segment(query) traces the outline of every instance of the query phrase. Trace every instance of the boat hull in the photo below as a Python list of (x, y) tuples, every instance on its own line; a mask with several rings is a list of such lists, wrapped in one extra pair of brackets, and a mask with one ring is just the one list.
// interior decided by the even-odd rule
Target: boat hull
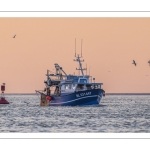
[(68, 94), (61, 94), (61, 96), (52, 96), (51, 95), (52, 99), (49, 104), (49, 106), (84, 106), (99, 105), (100, 103), (100, 101), (104, 93), (105, 93), (104, 90), (100, 89), (94, 89), (92, 90), (81, 91), (77, 92)]

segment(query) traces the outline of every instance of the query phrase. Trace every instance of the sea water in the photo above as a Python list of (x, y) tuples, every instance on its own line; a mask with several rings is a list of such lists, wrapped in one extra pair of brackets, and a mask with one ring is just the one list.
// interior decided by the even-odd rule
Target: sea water
[(11, 103), (6, 105), (0, 104), (0, 133), (8, 133), (12, 132), (27, 133), (39, 133), (43, 132), (48, 133), (93, 133), (150, 133), (150, 95), (107, 95), (101, 99), (101, 105), (96, 107), (91, 106), (87, 107), (78, 107), (76, 106), (72, 107), (68, 107), (63, 106), (59, 107), (55, 106), (51, 106), (41, 107), (39, 97), (36, 95), (23, 95), (6, 95), (5, 98)]

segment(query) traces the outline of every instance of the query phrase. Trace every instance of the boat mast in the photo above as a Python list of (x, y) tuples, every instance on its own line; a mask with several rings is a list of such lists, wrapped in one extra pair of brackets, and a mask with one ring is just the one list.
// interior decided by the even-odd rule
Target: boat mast
[(82, 76), (84, 76), (84, 74), (83, 70), (87, 70), (87, 68), (82, 68), (82, 62), (83, 62), (85, 61), (80, 59), (82, 56), (82, 39), (81, 42), (81, 56), (79, 56), (79, 53), (76, 57), (76, 38), (75, 41), (75, 58), (77, 58), (73, 60), (79, 62), (79, 68), (76, 68), (76, 70), (81, 70)]
[(76, 37), (75, 39), (75, 58), (76, 56)]

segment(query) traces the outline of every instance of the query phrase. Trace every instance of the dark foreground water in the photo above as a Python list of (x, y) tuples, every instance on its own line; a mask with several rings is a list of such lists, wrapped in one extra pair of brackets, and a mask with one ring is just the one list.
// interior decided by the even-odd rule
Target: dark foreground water
[(8, 132), (35, 133), (45, 132), (58, 133), (85, 133), (89, 132), (96, 133), (137, 133), (150, 133), (150, 95), (106, 95), (106, 97), (103, 97), (101, 101), (101, 105), (97, 107), (39, 107), (40, 101), (36, 95), (5, 95), (6, 99), (11, 103), (7, 105), (0, 104), (0, 133), (4, 132), (4, 133)]

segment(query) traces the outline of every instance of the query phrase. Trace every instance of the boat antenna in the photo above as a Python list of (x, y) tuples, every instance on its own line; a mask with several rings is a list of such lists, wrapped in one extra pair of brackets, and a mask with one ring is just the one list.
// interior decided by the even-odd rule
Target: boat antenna
[[(80, 69), (79, 70), (79, 77), (80, 75)], [(80, 68), (80, 64), (79, 63), (79, 68)]]
[(87, 74), (87, 63), (86, 65), (86, 76)]
[(81, 58), (82, 56), (82, 38), (81, 40)]
[(76, 56), (76, 37), (75, 39), (75, 58)]
[[(76, 70), (79, 70), (79, 77), (80, 75), (80, 69), (83, 77), (84, 75), (83, 70), (86, 70), (86, 68), (82, 68), (82, 62), (84, 62), (84, 60), (80, 60), (80, 59), (82, 56), (82, 39), (81, 42), (81, 57), (78, 53), (76, 57), (76, 51), (75, 52), (76, 59), (73, 60), (79, 62), (79, 68), (76, 68)], [(76, 50), (76, 46), (75, 49)]]
[(89, 68), (89, 77), (90, 75), (90, 71), (91, 65)]

